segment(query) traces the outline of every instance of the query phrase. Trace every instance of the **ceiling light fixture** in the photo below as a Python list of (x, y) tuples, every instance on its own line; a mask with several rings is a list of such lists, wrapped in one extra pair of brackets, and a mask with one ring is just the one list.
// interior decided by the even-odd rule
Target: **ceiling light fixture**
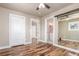
[(53, 25), (53, 24), (49, 22), (49, 25)]
[(41, 3), (37, 6), (36, 10), (38, 10), (42, 8), (45, 8), (50, 9), (50, 6), (45, 3)]
[(45, 7), (44, 3), (40, 3), (39, 8), (45, 8)]

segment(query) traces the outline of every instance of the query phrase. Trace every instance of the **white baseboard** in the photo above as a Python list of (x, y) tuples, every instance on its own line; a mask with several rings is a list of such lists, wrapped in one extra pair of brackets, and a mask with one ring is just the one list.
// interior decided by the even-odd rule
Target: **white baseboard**
[(39, 40), (40, 42), (44, 42), (47, 43), (47, 42), (43, 40)]
[(46, 43), (53, 44), (53, 42), (52, 42), (48, 42)]
[(28, 42), (24, 43), (24, 45), (33, 43), (31, 42)]
[(78, 40), (74, 40), (66, 39), (62, 39), (62, 40), (74, 42), (79, 42)]
[(3, 49), (10, 48), (10, 46), (2, 46), (4, 47), (0, 47), (0, 49)]
[[(12, 46), (2, 46), (4, 47), (0, 47), (0, 49), (12, 48), (10, 47)], [(33, 43), (31, 42), (28, 42), (24, 43), (24, 45)]]
[(47, 42), (43, 40), (38, 40), (41, 42), (52, 44), (54, 43), (52, 42)]
[(55, 46), (60, 48), (65, 49), (69, 51), (76, 52), (74, 53), (79, 53), (79, 51), (74, 49), (63, 46), (56, 44), (52, 44)]

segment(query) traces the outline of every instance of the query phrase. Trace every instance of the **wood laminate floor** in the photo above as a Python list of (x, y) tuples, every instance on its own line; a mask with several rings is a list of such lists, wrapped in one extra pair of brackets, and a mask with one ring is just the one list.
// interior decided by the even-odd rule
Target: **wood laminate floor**
[(69, 51), (63, 50), (65, 49), (58, 48), (50, 44), (46, 43), (39, 42), (36, 46), (35, 48), (31, 48), (33, 47), (32, 44), (24, 45), (17, 46), (5, 49), (0, 50), (0, 56), (66, 56), (68, 52)]

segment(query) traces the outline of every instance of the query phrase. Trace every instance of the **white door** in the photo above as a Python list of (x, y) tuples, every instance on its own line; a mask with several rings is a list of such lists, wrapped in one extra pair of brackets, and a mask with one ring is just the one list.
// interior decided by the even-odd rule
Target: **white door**
[(11, 14), (10, 15), (10, 23), (9, 24), (10, 28), (9, 26), (10, 32), (10, 36), (9, 34), (10, 38), (10, 45), (13, 46), (20, 45), (25, 43), (25, 38), (26, 40), (25, 35), (25, 17), (17, 15)]
[(30, 32), (30, 37), (32, 41), (32, 38), (36, 38), (38, 41), (40, 38), (40, 21), (36, 19), (31, 19), (31, 23)]

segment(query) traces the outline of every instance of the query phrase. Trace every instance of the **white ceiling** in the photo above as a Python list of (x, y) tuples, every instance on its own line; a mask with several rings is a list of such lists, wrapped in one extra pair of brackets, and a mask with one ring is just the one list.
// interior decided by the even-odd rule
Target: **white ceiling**
[(40, 3), (0, 3), (0, 6), (3, 7), (11, 9), (18, 11), (19, 11), (33, 15), (35, 15), (41, 17), (42, 17), (56, 11), (65, 7), (71, 5), (71, 3), (47, 3), (50, 7), (50, 9), (45, 9), (47, 8), (41, 9), (37, 11), (36, 8), (39, 4)]

